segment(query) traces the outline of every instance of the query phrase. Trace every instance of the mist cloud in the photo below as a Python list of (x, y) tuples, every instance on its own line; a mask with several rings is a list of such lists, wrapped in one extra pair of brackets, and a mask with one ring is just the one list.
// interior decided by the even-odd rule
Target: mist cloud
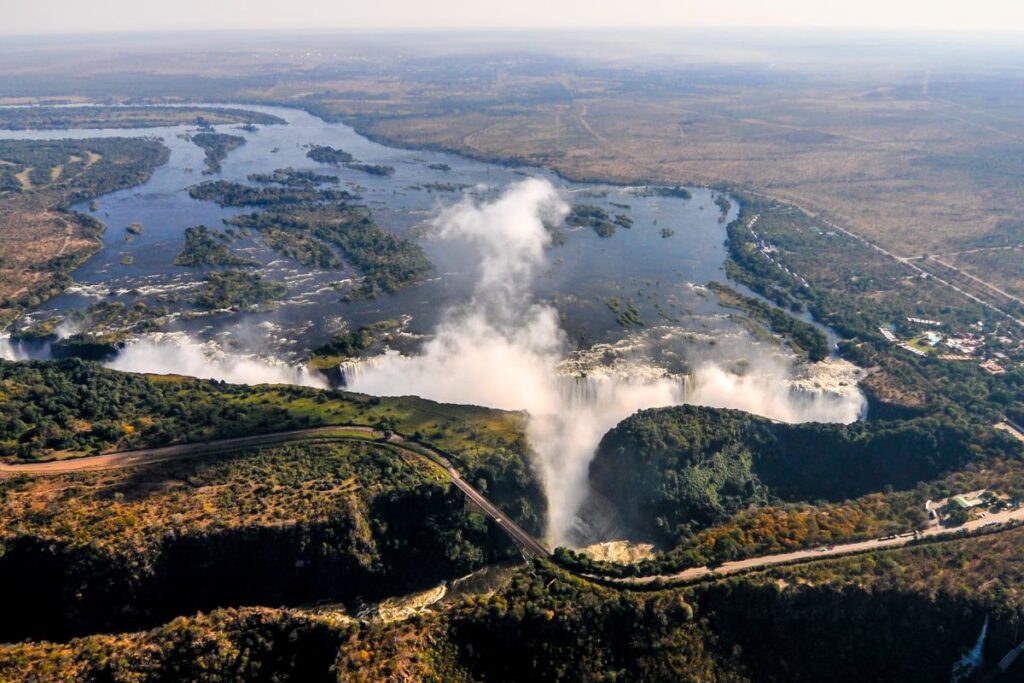
[(862, 394), (852, 387), (839, 391), (804, 389), (791, 383), (792, 367), (777, 360), (762, 359), (744, 374), (735, 374), (712, 362), (704, 362), (695, 369), (692, 376), (692, 389), (687, 392), (686, 403), (718, 408), (733, 408), (779, 421), (790, 423), (813, 422), (831, 422), (850, 423), (860, 418), (864, 411), (866, 402)]
[(549, 538), (554, 544), (571, 544), (578, 510), (586, 497), (588, 467), (602, 434), (638, 409), (690, 402), (741, 409), (783, 421), (852, 421), (859, 415), (862, 398), (826, 397), (819, 392), (796, 392), (788, 383), (790, 369), (783, 364), (760, 363), (741, 374), (730, 373), (710, 361), (700, 364), (691, 378), (654, 373), (639, 362), (620, 364), (611, 370), (577, 378), (559, 371), (568, 346), (555, 309), (532, 298), (532, 278), (545, 264), (545, 249), (551, 240), (544, 222), (560, 222), (569, 208), (549, 181), (531, 179), (512, 185), (495, 201), (475, 203), (470, 198), (441, 213), (434, 223), (434, 233), (442, 239), (468, 241), (476, 248), (480, 261), (477, 284), (469, 303), (449, 309), (419, 356), (411, 357), (389, 352), (350, 375), (350, 389), (377, 395), (417, 395), (441, 401), (529, 411), (528, 435), (548, 496)]
[(212, 379), (241, 384), (291, 384), (323, 388), (327, 387), (326, 382), (318, 376), (312, 374), (302, 367), (255, 357), (228, 353), (210, 344), (201, 344), (182, 334), (170, 334), (159, 337), (143, 338), (129, 343), (115, 359), (105, 364), (109, 368), (128, 372), (184, 375), (206, 379)]

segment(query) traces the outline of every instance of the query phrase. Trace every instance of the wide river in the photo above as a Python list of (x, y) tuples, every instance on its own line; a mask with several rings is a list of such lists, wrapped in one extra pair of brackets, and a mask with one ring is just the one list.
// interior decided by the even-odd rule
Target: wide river
[[(384, 319), (405, 317), (410, 333), (430, 333), (443, 310), (469, 298), (479, 265), (465, 244), (430, 237), (430, 221), (445, 207), (464, 200), (485, 200), (527, 176), (545, 178), (558, 187), (568, 202), (600, 206), (612, 214), (626, 214), (634, 224), (604, 239), (588, 228), (568, 228), (566, 243), (548, 250), (549, 267), (532, 283), (535, 297), (556, 307), (572, 343), (614, 342), (629, 333), (607, 303), (613, 298), (634, 302), (646, 326), (665, 325), (712, 333), (737, 326), (702, 286), (710, 280), (725, 281), (725, 224), (735, 216), (735, 206), (724, 216), (709, 189), (691, 188), (691, 199), (653, 195), (642, 188), (568, 182), (542, 169), (491, 164), (444, 153), (393, 148), (368, 140), (346, 125), (326, 122), (298, 109), (244, 106), (275, 115), (288, 122), (245, 131), (234, 125), (216, 126), (219, 131), (244, 136), (247, 143), (229, 154), (219, 174), (202, 175), (204, 151), (183, 136), (195, 127), (0, 131), (0, 138), (37, 139), (143, 136), (159, 138), (171, 149), (169, 162), (157, 169), (146, 184), (100, 197), (91, 212), (107, 225), (102, 249), (72, 275), (76, 285), (30, 314), (33, 320), (62, 316), (101, 300), (154, 303), (200, 285), (206, 271), (172, 264), (183, 245), (185, 228), (200, 224), (222, 231), (224, 218), (252, 209), (233, 209), (190, 198), (187, 188), (210, 178), (246, 182), (247, 175), (289, 167), (338, 176), (342, 187), (357, 190), (382, 228), (419, 240), (436, 266), (435, 277), (394, 294), (358, 302), (344, 302), (336, 284), (354, 273), (306, 268), (270, 250), (253, 235), (236, 242), (234, 248), (259, 261), (265, 277), (287, 284), (288, 297), (273, 310), (220, 313), (175, 319), (164, 328), (242, 352), (257, 352), (295, 361), (337, 332)], [(385, 178), (349, 168), (319, 165), (305, 156), (310, 144), (329, 145), (349, 152), (362, 162), (392, 166), (396, 173)], [(134, 222), (143, 225), (143, 233), (129, 239), (124, 228)], [(186, 297), (167, 305), (183, 313)]]

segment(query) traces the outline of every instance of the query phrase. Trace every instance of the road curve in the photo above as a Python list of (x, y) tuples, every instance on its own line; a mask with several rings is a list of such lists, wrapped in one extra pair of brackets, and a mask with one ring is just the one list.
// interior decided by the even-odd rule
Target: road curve
[(0, 464), (0, 477), (25, 475), (40, 476), (124, 468), (178, 460), (239, 449), (327, 439), (346, 439), (370, 442), (397, 449), (408, 455), (425, 460), (445, 473), (452, 483), (477, 507), (494, 521), (519, 547), (533, 555), (545, 557), (551, 554), (546, 547), (512, 520), (480, 492), (465, 481), (446, 455), (431, 447), (395, 433), (388, 434), (368, 426), (360, 425), (334, 425), (273, 433), (221, 439), (212, 441), (111, 453), (72, 459), (36, 463)]
[[(342, 439), (359, 440), (395, 448), (410, 456), (421, 458), (443, 471), (452, 483), (477, 507), (490, 518), (523, 550), (535, 556), (548, 557), (552, 554), (544, 545), (512, 520), (486, 497), (466, 481), (444, 453), (432, 447), (396, 433), (387, 434), (371, 427), (362, 425), (336, 425), (249, 436), (229, 438), (206, 442), (120, 452), (56, 461), (14, 464), (0, 463), (0, 477), (23, 475), (39, 476), (140, 466), (230, 451), (235, 449), (314, 441), (321, 439)], [(905, 534), (892, 538), (874, 539), (814, 549), (807, 549), (734, 561), (711, 567), (705, 566), (691, 568), (675, 573), (607, 580), (610, 584), (622, 586), (642, 585), (657, 581), (683, 582), (724, 576), (743, 571), (803, 561), (812, 561), (877, 550), (903, 547), (914, 540), (913, 534)], [(968, 533), (999, 524), (1024, 520), (1024, 507), (993, 514), (967, 523), (957, 529)], [(919, 537), (925, 538), (955, 531), (936, 526), (920, 531)]]
[(0, 476), (61, 474), (73, 472), (115, 469), (183, 459), (200, 455), (227, 451), (232, 449), (308, 440), (336, 435), (340, 432), (355, 432), (377, 435), (381, 434), (369, 426), (330, 426), (231, 438), (161, 447), (116, 452), (78, 458), (34, 463), (20, 463), (16, 464), (0, 463)]
[[(683, 582), (707, 578), (719, 577), (747, 570), (758, 569), (805, 560), (812, 561), (879, 550), (904, 547), (916, 539), (912, 532), (893, 537), (887, 537), (820, 548), (807, 549), (728, 562), (713, 567), (705, 566), (691, 568), (675, 573), (617, 579), (611, 582), (623, 586), (647, 584), (658, 580)], [(992, 526), (1024, 520), (1024, 506), (987, 516), (966, 523), (954, 529), (933, 526), (919, 532), (918, 539), (960, 532), (968, 533)]]

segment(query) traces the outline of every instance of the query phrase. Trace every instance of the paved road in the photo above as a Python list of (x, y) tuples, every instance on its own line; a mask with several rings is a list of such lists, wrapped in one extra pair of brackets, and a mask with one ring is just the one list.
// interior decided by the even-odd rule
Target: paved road
[[(411, 456), (421, 458), (441, 469), (472, 503), (493, 520), (520, 547), (534, 555), (547, 557), (552, 553), (540, 542), (519, 526), (486, 497), (466, 481), (444, 453), (395, 433), (388, 435), (371, 427), (359, 425), (338, 425), (259, 435), (231, 438), (208, 442), (122, 452), (42, 463), (0, 464), (0, 476), (31, 475), (53, 475), (72, 472), (114, 469), (183, 459), (241, 448), (332, 439), (356, 439), (389, 446)], [(727, 575), (745, 570), (762, 568), (803, 560), (809, 561), (907, 545), (914, 539), (911, 533), (892, 538), (874, 539), (822, 548), (801, 550), (740, 560), (713, 567), (702, 566), (675, 573), (622, 579), (615, 582), (623, 585), (648, 583), (656, 580), (683, 581)], [(993, 525), (1011, 521), (1024, 521), (1024, 507), (989, 515), (952, 530), (936, 526), (921, 531), (919, 536), (924, 538), (961, 529), (969, 533)]]
[(1020, 441), (1024, 441), (1024, 432), (1022, 432), (1012, 425), (1005, 422), (1000, 422), (995, 425), (995, 428), (1006, 432)]
[[(888, 250), (860, 235), (840, 226), (816, 212), (809, 209), (793, 198), (785, 197), (775, 197), (769, 193), (755, 190), (746, 190), (751, 194), (788, 204), (795, 207), (806, 215), (821, 221), (836, 231), (860, 242), (871, 249), (906, 266), (920, 275), (924, 275), (944, 286), (979, 304), (1024, 327), (1024, 321), (990, 302), (982, 299), (951, 282), (921, 267), (914, 262), (918, 257), (910, 256), (906, 257), (900, 256)], [(980, 279), (969, 276), (991, 289), (996, 289)], [(958, 269), (949, 266), (959, 273), (967, 275)]]
[(551, 554), (547, 548), (518, 525), (476, 489), (465, 481), (447, 457), (439, 451), (394, 433), (388, 435), (371, 427), (359, 425), (339, 425), (223, 439), (213, 441), (105, 454), (80, 458), (37, 463), (11, 464), (0, 464), (0, 476), (35, 475), (54, 475), (75, 472), (115, 469), (192, 458), (200, 455), (224, 452), (242, 448), (331, 439), (354, 439), (381, 444), (397, 449), (408, 455), (426, 460), (443, 471), (460, 491), (496, 523), (518, 545), (529, 553), (545, 557)]
[(0, 476), (61, 474), (70, 472), (114, 469), (177, 460), (240, 448), (298, 441), (306, 441), (320, 437), (336, 436), (342, 432), (355, 432), (383, 436), (371, 427), (359, 426), (338, 426), (334, 427), (321, 427), (258, 435), (221, 439), (213, 441), (184, 444), (164, 447), (124, 451), (80, 458), (34, 463), (12, 464), (0, 463)]
[[(665, 581), (683, 581), (727, 575), (745, 570), (763, 568), (803, 560), (817, 560), (889, 548), (897, 548), (908, 544), (915, 539), (911, 532), (894, 538), (875, 539), (832, 546), (827, 548), (808, 549), (729, 562), (713, 567), (706, 566), (691, 568), (677, 573), (621, 579), (615, 582), (622, 584), (645, 584), (659, 579)], [(920, 532), (919, 537), (924, 538), (962, 530), (969, 533), (990, 526), (1012, 521), (1024, 521), (1024, 507), (987, 515), (979, 520), (974, 520), (956, 528), (930, 527)]]
[(458, 471), (444, 454), (424, 444), (410, 441), (401, 435), (393, 433), (388, 439), (389, 443), (397, 444), (405, 450), (427, 459), (444, 470), (454, 485), (458, 488), (478, 507), (493, 520), (521, 547), (535, 555), (548, 557), (551, 553), (548, 549), (512, 520), (475, 488), (464, 480)]

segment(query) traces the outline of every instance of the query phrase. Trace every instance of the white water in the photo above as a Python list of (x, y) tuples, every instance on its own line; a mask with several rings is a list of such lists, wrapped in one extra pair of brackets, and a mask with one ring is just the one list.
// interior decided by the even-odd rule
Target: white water
[(951, 679), (952, 683), (957, 683), (968, 678), (976, 671), (983, 661), (983, 657), (982, 652), (987, 635), (989, 624), (989, 617), (986, 616), (983, 626), (977, 640), (971, 650), (964, 654), (954, 665)]
[(479, 251), (481, 264), (477, 286), (470, 304), (449, 309), (420, 355), (412, 357), (390, 352), (368, 364), (346, 368), (346, 378), (352, 390), (379, 395), (417, 395), (436, 400), (528, 411), (531, 417), (528, 432), (547, 491), (549, 519), (548, 537), (554, 544), (566, 544), (587, 490), (587, 470), (601, 436), (621, 420), (640, 409), (688, 402), (741, 409), (782, 421), (855, 421), (862, 410), (863, 399), (858, 393), (830, 396), (823, 393), (812, 398), (791, 386), (793, 369), (776, 362), (751, 367), (742, 375), (731, 373), (709, 361), (699, 366), (690, 381), (638, 363), (619, 363), (613, 371), (581, 379), (566, 378), (561, 367), (568, 347), (554, 308), (534, 301), (530, 293), (533, 277), (545, 263), (544, 251), (549, 239), (544, 220), (559, 221), (569, 209), (550, 182), (532, 179), (512, 185), (498, 200), (478, 204), (466, 201), (444, 212), (434, 223), (434, 234), (440, 238), (469, 242)]
[(177, 374), (244, 384), (290, 384), (326, 388), (327, 384), (322, 378), (309, 372), (303, 367), (252, 356), (237, 355), (226, 352), (212, 344), (201, 344), (181, 333), (151, 336), (130, 342), (115, 359), (105, 364), (109, 368), (129, 372), (163, 374)]

